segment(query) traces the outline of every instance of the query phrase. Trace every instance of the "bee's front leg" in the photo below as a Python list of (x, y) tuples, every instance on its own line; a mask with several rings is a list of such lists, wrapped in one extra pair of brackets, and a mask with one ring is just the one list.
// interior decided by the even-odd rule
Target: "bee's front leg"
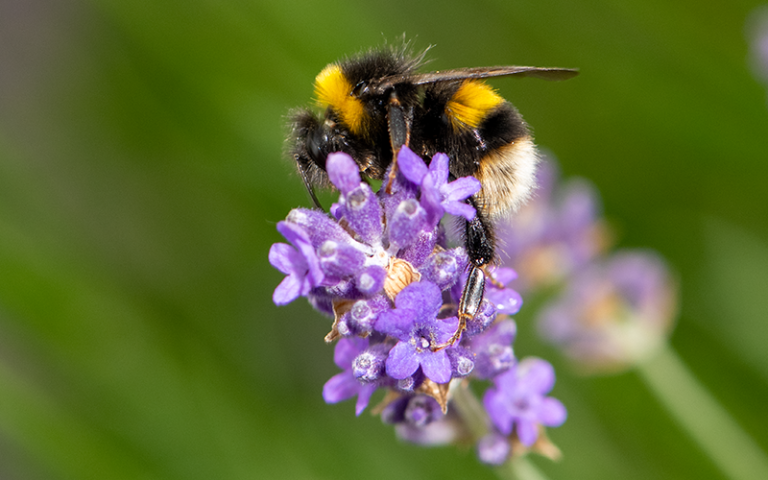
[(413, 119), (413, 109), (404, 107), (398, 98), (396, 92), (393, 90), (390, 95), (388, 106), (388, 125), (392, 155), (392, 166), (388, 178), (385, 191), (387, 193), (391, 193), (391, 187), (396, 175), (397, 169), (397, 155), (402, 146), (408, 146), (410, 141), (411, 127)]

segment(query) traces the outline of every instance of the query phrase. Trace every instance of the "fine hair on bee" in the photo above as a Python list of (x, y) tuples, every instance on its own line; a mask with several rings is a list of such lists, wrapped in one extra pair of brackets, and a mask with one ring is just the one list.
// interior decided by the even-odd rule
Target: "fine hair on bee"
[[(315, 103), (323, 110), (319, 116), (310, 108), (296, 110), (291, 114), (290, 153), (315, 205), (321, 207), (314, 192), (315, 186), (331, 187), (325, 167), (328, 153), (343, 152), (351, 156), (357, 164), (363, 177), (383, 180), (388, 191), (396, 172), (397, 152), (405, 145), (428, 162), (438, 151), (448, 155), (451, 179), (472, 175), (480, 181), (482, 189), (466, 201), (478, 211), (475, 220), (464, 222), (464, 242), (470, 262), (468, 278), (458, 307), (459, 327), (449, 342), (431, 347), (435, 351), (458, 341), (468, 321), (476, 315), (483, 299), (486, 277), (484, 268), (495, 260), (494, 220), (520, 207), (530, 196), (535, 186), (535, 175), (538, 156), (529, 128), (515, 107), (499, 95), (484, 79), (499, 76), (533, 77), (549, 80), (565, 80), (579, 73), (573, 69), (512, 66), (465, 68), (419, 73), (425, 53), (412, 55), (407, 44), (400, 48), (384, 46), (326, 66), (315, 78)], [(385, 171), (394, 163), (389, 176), (385, 179)]]

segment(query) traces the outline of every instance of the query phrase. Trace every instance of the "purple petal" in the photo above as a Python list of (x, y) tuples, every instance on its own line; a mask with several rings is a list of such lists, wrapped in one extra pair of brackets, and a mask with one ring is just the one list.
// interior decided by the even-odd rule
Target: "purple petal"
[(299, 243), (310, 243), (309, 237), (306, 231), (301, 226), (285, 221), (280, 221), (277, 225), (277, 230), (290, 242), (295, 246)]
[(410, 334), (413, 327), (415, 316), (414, 312), (408, 309), (401, 308), (396, 310), (387, 310), (380, 313), (374, 325), (375, 330), (397, 338), (406, 341), (410, 340)]
[(359, 186), (361, 182), (359, 168), (353, 159), (349, 155), (339, 152), (328, 154), (326, 164), (326, 168), (330, 181), (344, 194), (346, 194)]
[(594, 223), (596, 219), (600, 217), (600, 204), (599, 197), (594, 187), (585, 180), (581, 179), (572, 179), (567, 184), (563, 185), (562, 190), (559, 194), (561, 198), (561, 208), (558, 216), (564, 230), (575, 233), (581, 229), (587, 228)]
[(508, 407), (508, 399), (495, 388), (488, 389), (483, 398), (483, 404), (494, 426), (505, 436), (510, 434), (512, 430), (513, 418)]
[(403, 414), (405, 422), (415, 426), (423, 427), (434, 421), (442, 418), (442, 414), (439, 405), (435, 399), (424, 395), (419, 395), (410, 398)]
[(401, 341), (395, 345), (390, 352), (386, 362), (386, 371), (389, 376), (395, 379), (405, 379), (414, 373), (418, 369), (419, 365), (415, 348), (407, 342)]
[[(472, 350), (477, 354), (475, 361), (475, 375), (481, 378), (488, 379), (493, 378), (498, 388), (501, 388), (500, 380), (505, 373), (510, 371), (515, 362), (514, 352), (511, 346), (516, 332), (516, 326), (513, 320), (503, 320), (496, 323), (482, 334), (472, 338), (471, 343)], [(514, 382), (514, 372), (510, 373)]]
[(446, 201), (461, 201), (467, 199), (481, 190), (482, 184), (475, 178), (470, 176), (460, 178), (443, 187), (444, 199)]
[(491, 271), (493, 279), (503, 285), (507, 285), (518, 277), (517, 273), (514, 269), (506, 267), (500, 267), (495, 269)]
[(395, 299), (395, 304), (397, 309), (409, 309), (415, 312), (419, 318), (430, 317), (435, 319), (442, 305), (441, 291), (437, 286), (430, 282), (424, 281), (419, 282), (411, 283), (400, 292)]
[(468, 204), (458, 201), (453, 201), (449, 202), (445, 201), (442, 204), (443, 208), (449, 213), (456, 216), (460, 216), (464, 218), (468, 221), (472, 221), (476, 217), (476, 212), (475, 208)]
[(489, 288), (486, 294), (486, 298), (490, 300), (495, 306), (498, 313), (512, 315), (518, 312), (522, 305), (522, 298), (518, 292), (514, 290), (506, 288), (505, 289)]
[(385, 372), (385, 362), (392, 347), (386, 344), (380, 343), (367, 348), (356, 357), (352, 363), (351, 372), (354, 377), (364, 384), (375, 382), (381, 379)]
[(450, 360), (444, 349), (437, 352), (432, 352), (428, 350), (419, 355), (420, 364), (425, 375), (433, 381), (439, 384), (443, 384), (449, 382), (451, 378), (451, 369)]
[(444, 209), (442, 203), (442, 195), (435, 184), (435, 181), (430, 174), (423, 179), (420, 200), (421, 205), (427, 213), (427, 218), (430, 228), (434, 228), (440, 221), (444, 213)]
[(415, 267), (420, 268), (433, 252), (437, 243), (441, 238), (441, 233), (432, 229), (434, 226), (429, 227), (430, 231), (420, 231), (415, 237), (411, 245), (405, 248), (401, 249), (397, 256), (402, 259), (410, 263)]
[(447, 342), (457, 330), (459, 323), (459, 318), (455, 316), (444, 319), (439, 319), (435, 321), (435, 341), (439, 344)]
[(428, 171), (427, 167), (423, 159), (410, 150), (407, 146), (403, 146), (398, 154), (397, 161), (397, 168), (408, 180), (420, 186)]
[(523, 418), (516, 418), (516, 432), (522, 444), (528, 447), (533, 445), (538, 437), (538, 427), (537, 423), (529, 419)]
[(429, 167), (429, 172), (435, 182), (435, 185), (440, 186), (447, 184), (449, 173), (449, 157), (443, 153), (437, 153), (432, 158)]
[(362, 386), (349, 372), (342, 372), (332, 377), (323, 387), (323, 397), (326, 403), (336, 403), (351, 398), (356, 395)]
[(273, 302), (279, 306), (288, 304), (303, 294), (307, 294), (304, 291), (303, 279), (294, 274), (292, 274), (285, 277), (281, 283), (276, 288), (273, 293)]
[(355, 303), (350, 311), (349, 326), (355, 335), (366, 335), (372, 332), (375, 323), (381, 313), (390, 310), (389, 298), (384, 293), (380, 293), (370, 299), (360, 300)]
[(451, 364), (451, 377), (464, 377), (470, 374), (474, 370), (475, 362), (475, 353), (462, 347), (451, 347), (445, 349)]
[(378, 386), (371, 384), (361, 386), (356, 403), (356, 416), (359, 416), (364, 410), (367, 406), (373, 393), (374, 393)]
[(563, 404), (557, 399), (550, 397), (544, 397), (537, 410), (537, 415), (539, 422), (548, 427), (556, 427), (562, 425), (565, 421), (567, 417), (567, 412)]
[(518, 391), (518, 375), (517, 364), (515, 368), (511, 368), (492, 379), (501, 394), (511, 395), (513, 393)]
[[(400, 172), (398, 167), (396, 176), (389, 193), (384, 189), (379, 189), (377, 195), (385, 211), (386, 218), (391, 219), (394, 211), (400, 204), (403, 201), (410, 198), (415, 199), (418, 197), (419, 185), (413, 183), (409, 180)], [(387, 178), (394, 164), (385, 171), (384, 178)]]
[(285, 274), (289, 274), (297, 272), (306, 271), (308, 267), (303, 257), (297, 252), (295, 248), (290, 245), (282, 243), (276, 243), (271, 246), (269, 253), (269, 261), (271, 265), (280, 271)]
[(351, 367), (355, 358), (368, 347), (368, 340), (366, 339), (355, 337), (348, 338), (343, 338), (338, 341), (334, 350), (334, 363), (340, 368), (344, 370), (349, 370)]
[(451, 421), (442, 421), (438, 420), (430, 423), (424, 426), (417, 426), (407, 423), (400, 423), (394, 426), (398, 438), (417, 445), (430, 446), (446, 445), (458, 442), (462, 434), (461, 428), (455, 423)]
[(547, 361), (537, 358), (525, 358), (517, 366), (518, 390), (531, 393), (546, 394), (553, 388), (555, 381), (555, 375), (554, 368)]
[(303, 255), (308, 267), (309, 273), (309, 279), (311, 286), (318, 286), (322, 283), (324, 276), (314, 249), (307, 234), (301, 226), (281, 220), (277, 225), (278, 231), (296, 247), (299, 252)]
[[(320, 265), (319, 261), (311, 245), (307, 243), (298, 244), (299, 249), (304, 256), (308, 266), (307, 278), (311, 287), (315, 287), (321, 285), (325, 277)], [(302, 293), (306, 295), (306, 292)]]
[(501, 465), (506, 461), (509, 456), (510, 450), (510, 443), (506, 437), (494, 432), (486, 435), (478, 442), (477, 453), (481, 462), (491, 465)]
[(497, 316), (497, 311), (495, 305), (486, 298), (480, 304), (477, 314), (471, 319), (469, 319), (467, 323), (466, 336), (473, 336), (484, 331), (493, 324)]

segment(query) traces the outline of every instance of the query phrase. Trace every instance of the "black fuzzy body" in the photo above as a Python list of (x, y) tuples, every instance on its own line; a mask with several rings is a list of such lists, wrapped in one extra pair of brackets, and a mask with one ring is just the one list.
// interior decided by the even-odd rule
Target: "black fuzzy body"
[[(382, 91), (367, 92), (366, 87), (385, 77), (413, 74), (421, 62), (421, 57), (410, 56), (405, 49), (389, 49), (372, 51), (338, 64), (349, 83), (355, 86), (352, 93), (365, 105), (366, 119), (362, 133), (356, 135), (342, 122), (339, 113), (329, 106), (319, 117), (307, 108), (292, 114), (291, 148), (290, 152), (314, 200), (313, 186), (330, 186), (325, 168), (327, 154), (334, 152), (344, 152), (351, 156), (359, 166), (362, 176), (374, 179), (382, 179), (393, 160), (388, 109), (393, 98), (397, 99), (410, 126), (408, 146), (428, 163), (434, 154), (441, 152), (449, 155), (451, 178), (473, 175), (483, 183), (506, 180), (482, 177), (481, 166), (489, 154), (509, 146), (522, 139), (530, 138), (528, 127), (516, 109), (509, 102), (503, 101), (488, 112), (476, 128), (457, 129), (446, 112), (446, 105), (465, 80), (442, 81), (420, 85), (407, 82), (399, 82)], [(496, 200), (477, 195), (467, 201), (477, 209), (477, 218), (471, 222), (466, 222), (465, 241), (470, 259), (475, 266), (481, 267), (491, 262), (495, 255), (492, 220), (488, 204)]]

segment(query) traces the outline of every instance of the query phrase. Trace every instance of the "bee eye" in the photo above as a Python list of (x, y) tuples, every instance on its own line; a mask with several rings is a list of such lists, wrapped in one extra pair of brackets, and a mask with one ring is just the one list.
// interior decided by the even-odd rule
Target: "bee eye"
[(324, 169), (325, 166), (326, 154), (324, 147), (326, 145), (330, 142), (330, 138), (326, 129), (320, 128), (313, 131), (311, 137), (307, 143), (309, 148), (309, 154), (320, 167)]

